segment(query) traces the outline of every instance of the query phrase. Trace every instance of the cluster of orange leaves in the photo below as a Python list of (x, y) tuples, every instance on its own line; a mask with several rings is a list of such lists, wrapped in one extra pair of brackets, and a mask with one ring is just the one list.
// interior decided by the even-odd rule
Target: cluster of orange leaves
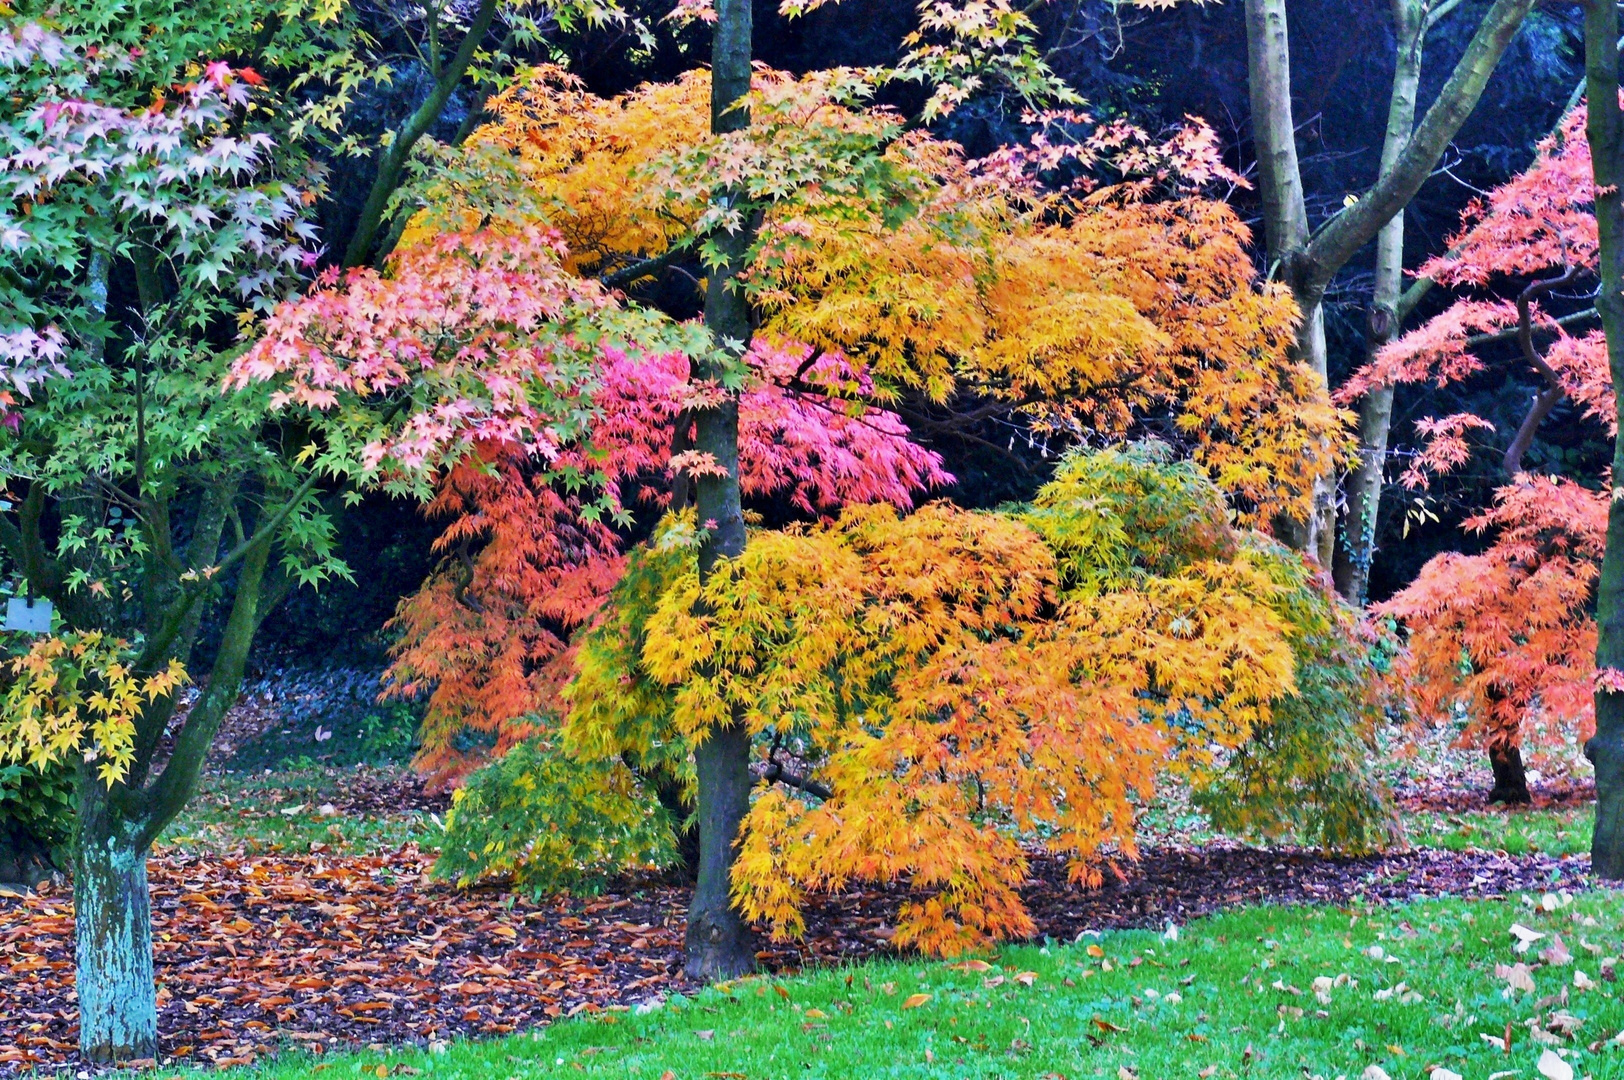
[(1168, 768), (1197, 778), (1248, 737), (1297, 686), (1280, 576), (1299, 581), (1302, 561), (1230, 528), (1221, 496), (1209, 484), (1167, 521), (1140, 520), (1126, 536), (1119, 499), (1153, 467), (1129, 454), (1070, 457), (1026, 517), (976, 513), (935, 502), (905, 516), (890, 507), (850, 507), (834, 522), (754, 534), (743, 556), (727, 561), (702, 585), (692, 558), (678, 558), (683, 527), (671, 521), (646, 560), (666, 560), (663, 573), (630, 576), (633, 591), (582, 638), (562, 735), (582, 757), (648, 762), (670, 743), (689, 744), (735, 716), (769, 749), (766, 762), (808, 774), (828, 795), (814, 801), (792, 780), (758, 793), (745, 820), (732, 882), (739, 909), (783, 935), (798, 934), (807, 893), (905, 877), (930, 896), (899, 912), (896, 942), (947, 955), (1034, 930), (1016, 891), (1028, 872), (1021, 837), (1041, 833), (1052, 850), (1069, 854), (1076, 879), (1097, 884), (1102, 852), (1134, 855), (1135, 806)]
[[(1149, 409), (1171, 409), (1197, 460), (1260, 521), (1307, 508), (1314, 478), (1345, 462), (1350, 446), (1344, 415), (1332, 407), (1311, 371), (1287, 359), (1297, 313), (1285, 291), (1256, 283), (1246, 227), (1225, 204), (1187, 193), (1157, 203), (1133, 198), (1127, 185), (1106, 186), (1084, 199), (1044, 195), (1035, 181), (967, 160), (956, 145), (916, 132), (899, 132), (877, 152), (881, 163), (918, 202), (913, 209), (865, 205), (829, 193), (805, 163), (843, 136), (885, 139), (897, 123), (887, 110), (852, 105), (862, 87), (850, 72), (819, 72), (800, 78), (758, 69), (750, 129), (718, 138), (707, 133), (709, 78), (702, 70), (610, 100), (592, 96), (560, 71), (544, 69), (490, 102), (496, 121), (476, 132), (471, 141), (516, 156), (568, 245), (572, 267), (589, 274), (664, 253), (715, 212), (703, 195), (732, 178), (788, 191), (762, 224), (763, 248), (746, 275), (764, 332), (844, 356), (874, 383), (868, 392), (882, 400), (911, 388), (939, 401), (964, 388), (1012, 401), (1041, 425), (1119, 436)], [(1185, 137), (1199, 176), (1201, 139)]]
[(1520, 747), (1530, 735), (1552, 741), (1571, 733), (1583, 741), (1593, 732), (1596, 626), (1588, 609), (1606, 541), (1608, 496), (1568, 480), (1525, 475), (1497, 491), (1494, 505), (1464, 523), (1476, 533), (1497, 529), (1492, 545), (1480, 555), (1446, 553), (1429, 560), (1413, 583), (1374, 609), (1377, 614), (1401, 619), (1409, 629), (1409, 649), (1399, 662), (1422, 720), (1449, 723), (1464, 715), (1468, 722), (1460, 738), (1464, 745)]

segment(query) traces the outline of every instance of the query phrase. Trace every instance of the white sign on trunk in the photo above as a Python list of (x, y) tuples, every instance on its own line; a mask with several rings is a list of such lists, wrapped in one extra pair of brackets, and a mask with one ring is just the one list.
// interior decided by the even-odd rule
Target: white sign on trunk
[(52, 607), (48, 600), (12, 597), (7, 600), (4, 629), (25, 633), (48, 634), (51, 628)]

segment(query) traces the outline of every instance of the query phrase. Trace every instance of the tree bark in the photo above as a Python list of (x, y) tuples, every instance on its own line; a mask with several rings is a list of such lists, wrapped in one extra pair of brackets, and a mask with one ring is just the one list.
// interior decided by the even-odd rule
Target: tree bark
[[(685, 970), (691, 978), (710, 980), (731, 978), (749, 972), (756, 962), (751, 934), (731, 902), (731, 872), (741, 823), (748, 809), (752, 780), (749, 770), (750, 737), (739, 715), (709, 734), (695, 749), (698, 796), (699, 852), (698, 877), (690, 909), (685, 942)], [(728, 393), (718, 405), (695, 412), (695, 445), (726, 470), (724, 476), (705, 474), (694, 485), (696, 516), (705, 536), (699, 554), (699, 578), (707, 580), (719, 560), (743, 554), (746, 538), (739, 479), (737, 396)], [(711, 127), (716, 135), (742, 130), (750, 124), (748, 112), (733, 107), (750, 91), (752, 36), (750, 0), (717, 0), (713, 33)], [(753, 332), (748, 300), (736, 282), (754, 238), (754, 227), (746, 227), (723, 239), (725, 263), (713, 270), (707, 283), (705, 318), (718, 354), (699, 376), (719, 380), (729, 364), (737, 363)]]
[[(1484, 16), (1455, 69), (1417, 127), (1372, 189), (1309, 234), (1292, 119), (1288, 27), (1285, 0), (1246, 0), (1250, 94), (1270, 276), (1289, 286), (1304, 316), (1294, 354), (1327, 379), (1322, 305), (1325, 292), (1333, 276), (1409, 203), (1479, 99), (1487, 81), (1535, 0), (1496, 0)], [(1316, 554), (1324, 567), (1332, 564), (1334, 514), (1328, 477), (1316, 485), (1314, 510), (1308, 523), (1277, 522), (1276, 530), (1288, 544)]]
[[(1359, 459), (1347, 481), (1346, 500), (1333, 574), (1339, 594), (1354, 605), (1362, 605), (1367, 593), (1394, 400), (1394, 387), (1384, 386), (1370, 392), (1361, 402), (1359, 424)], [(1427, 10), (1421, 0), (1392, 0), (1397, 47), (1388, 118), (1381, 155), (1379, 176), (1389, 173), (1413, 131), (1426, 29)], [(1375, 276), (1367, 337), (1369, 359), (1398, 335), (1401, 329), (1398, 308), (1403, 286), (1404, 213), (1400, 211), (1378, 231)]]
[[(1308, 245), (1309, 228), (1296, 144), (1291, 91), (1288, 24), (1284, 0), (1246, 0), (1250, 103), (1264, 217), (1265, 246), (1271, 276), (1290, 284), (1296, 276), (1290, 267)], [(1299, 300), (1303, 316), (1293, 356), (1311, 366), (1324, 386), (1329, 378), (1322, 313), (1319, 304), (1308, 305)], [(1319, 553), (1322, 518), (1320, 507), (1327, 502), (1328, 484), (1320, 481), (1315, 488), (1315, 511), (1307, 522), (1282, 518), (1273, 523), (1276, 534), (1294, 549)]]
[(1488, 802), (1522, 805), (1532, 801), (1520, 748), (1516, 745), (1495, 743), (1490, 745), (1488, 754), (1494, 778), (1494, 784), (1488, 797)]
[[(1614, 0), (1586, 0), (1584, 7), (1587, 96), (1587, 137), (1591, 148), (1599, 242), (1599, 290), (1596, 305), (1604, 331), (1615, 400), (1624, 404), (1624, 207), (1618, 186), (1624, 179), (1624, 116), (1619, 107), (1618, 51), (1619, 19)], [(1596, 735), (1585, 745), (1585, 753), (1595, 766), (1597, 798), (1596, 821), (1592, 842), (1592, 871), (1604, 879), (1624, 879), (1624, 692), (1613, 673), (1624, 672), (1624, 501), (1615, 494), (1610, 503), (1606, 546), (1599, 583), (1597, 605), (1598, 641), (1596, 664), (1602, 676), (1595, 695)], [(1624, 438), (1615, 439), (1613, 482), (1624, 476)]]
[(94, 1063), (107, 1063), (157, 1057), (157, 1015), (145, 846), (139, 842), (116, 797), (96, 776), (94, 763), (86, 763), (80, 769), (78, 822), (73, 884), (76, 948), (76, 988), (78, 994), (81, 1054)]

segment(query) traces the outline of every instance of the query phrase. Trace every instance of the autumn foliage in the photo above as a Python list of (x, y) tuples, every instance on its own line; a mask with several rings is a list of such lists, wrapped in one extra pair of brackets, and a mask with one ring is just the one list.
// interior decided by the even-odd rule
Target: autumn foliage
[[(1574, 480), (1516, 472), (1495, 493), (1493, 505), (1465, 520), (1465, 529), (1491, 538), (1481, 555), (1446, 553), (1428, 561), (1415, 581), (1375, 610), (1401, 621), (1409, 632), (1409, 651), (1400, 663), (1420, 718), (1441, 724), (1464, 720), (1461, 741), (1496, 752), (1519, 748), (1528, 740), (1586, 739), (1593, 732), (1596, 628), (1590, 608), (1605, 543), (1607, 495)], [(1524, 172), (1469, 206), (1448, 253), (1424, 264), (1419, 272), (1467, 293), (1440, 314), (1388, 346), (1337, 393), (1349, 400), (1376, 385), (1410, 383), (1458, 384), (1488, 369), (1487, 349), (1512, 338), (1521, 360), (1540, 381), (1540, 391), (1519, 433), (1499, 433), (1513, 444), (1504, 461), (1508, 470), (1521, 469), (1521, 453), (1552, 406), (1565, 397), (1610, 434), (1617, 426), (1605, 341), (1599, 329), (1576, 335), (1540, 309), (1540, 299), (1556, 288), (1576, 287), (1596, 273), (1597, 241), (1591, 161), (1580, 107), (1539, 145), (1534, 163)], [(1426, 441), (1400, 479), (1409, 488), (1424, 488), (1467, 464), (1497, 427), (1473, 412), (1418, 420), (1415, 428)]]
[[(756, 743), (759, 786), (743, 826), (732, 890), (742, 912), (793, 935), (807, 893), (906, 876), (929, 897), (901, 913), (897, 942), (947, 954), (1032, 930), (1016, 891), (1038, 836), (1091, 882), (1107, 857), (1133, 857), (1135, 813), (1169, 768), (1211, 794), (1237, 761), (1277, 780), (1236, 794), (1239, 827), (1364, 848), (1382, 840), (1379, 787), (1366, 779), (1368, 701), (1339, 683), (1284, 735), (1311, 641), (1362, 647), (1308, 566), (1252, 528), (1307, 507), (1315, 479), (1347, 453), (1343, 419), (1306, 368), (1287, 357), (1296, 312), (1286, 293), (1257, 284), (1239, 219), (1196, 191), (1216, 167), (1210, 138), (1185, 134), (1168, 150), (1117, 124), (1063, 153), (1137, 177), (1043, 189), (1044, 147), (978, 162), (871, 105), (862, 73), (760, 74), (748, 130), (714, 137), (698, 125), (709, 90), (701, 74), (606, 102), (545, 70), (492, 101), (496, 122), (474, 134), (463, 171), (439, 186), (385, 271), (355, 270), (276, 312), (236, 377), (274, 382), (278, 404), (305, 409), (328, 440), (359, 448), (369, 479), (406, 491), (437, 483), (432, 509), (447, 516), (441, 571), (399, 610), (391, 693), (430, 695), (420, 767), (447, 783), (483, 759), (461, 740), (481, 732), (502, 759), (458, 792), (441, 869), (463, 880), (510, 872), (538, 889), (665, 857), (693, 793), (691, 750), (719, 726), (740, 721)], [(911, 395), (942, 404), (963, 392), (996, 402), (1026, 425), (1067, 438), (1125, 439), (1154, 416), (1180, 443), (1073, 454), (1028, 509), (989, 515), (915, 499), (952, 481), (895, 411)], [(675, 258), (713, 265), (715, 236), (754, 214), (761, 238), (740, 278), (762, 325), (721, 383), (692, 378), (704, 340), (588, 279), (591, 274), (631, 284)], [(693, 416), (726, 391), (740, 395), (740, 487), (814, 520), (752, 534), (744, 551), (701, 581), (688, 483), (718, 466), (691, 448)], [(352, 428), (344, 402), (407, 397), (410, 420), (397, 433)]]
[(1607, 497), (1569, 480), (1526, 476), (1497, 492), (1494, 505), (1464, 523), (1472, 532), (1493, 532), (1493, 542), (1481, 555), (1443, 554), (1428, 562), (1415, 582), (1375, 609), (1378, 613), (1400, 619), (1410, 630), (1408, 651), (1401, 666), (1425, 720), (1448, 723), (1464, 717), (1463, 739), (1486, 748), (1520, 747), (1530, 738), (1551, 743), (1570, 735), (1582, 741), (1593, 733), (1596, 629), (1590, 606), (1606, 539)]

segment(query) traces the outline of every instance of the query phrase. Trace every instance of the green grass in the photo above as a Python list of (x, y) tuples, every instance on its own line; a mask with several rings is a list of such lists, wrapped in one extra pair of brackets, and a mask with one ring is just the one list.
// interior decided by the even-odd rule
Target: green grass
[(364, 855), (396, 850), (405, 843), (415, 842), (426, 850), (437, 850), (444, 831), (433, 815), (412, 809), (380, 817), (360, 817), (332, 811), (349, 770), (304, 767), (262, 774), (214, 774), (161, 836), (159, 844), (191, 850), (226, 851), (240, 848), (252, 853), (308, 852), (315, 844), (337, 854)]
[(1457, 812), (1451, 813), (1428, 811), (1406, 814), (1405, 824), (1411, 843), (1421, 846), (1438, 847), (1459, 851), (1470, 849), (1503, 850), (1514, 856), (1538, 852), (1557, 856), (1588, 853), (1594, 821), (1594, 806), (1587, 805), (1565, 809), (1525, 809)]
[[(421, 1050), (285, 1058), (236, 1074), (278, 1080), (324, 1075), (335, 1080), (393, 1073), (443, 1080), (556, 1078), (790, 1080), (802, 1078), (1034, 1078), (1141, 1077), (1356, 1078), (1376, 1064), (1395, 1080), (1426, 1077), (1437, 1064), (1478, 1080), (1496, 1073), (1535, 1080), (1542, 1049), (1527, 1021), (1549, 1026), (1557, 1009), (1580, 1025), (1570, 1039), (1553, 1035), (1580, 1077), (1624, 1078), (1624, 1048), (1608, 1042), (1624, 1025), (1618, 983), (1601, 981), (1601, 959), (1624, 951), (1618, 893), (1584, 894), (1565, 909), (1547, 913), (1520, 898), (1492, 902), (1438, 901), (1386, 908), (1256, 908), (1193, 922), (1173, 942), (1154, 932), (1107, 933), (1095, 943), (1005, 949), (982, 971), (942, 962), (879, 963), (785, 979), (753, 978), (651, 1009), (583, 1016), (528, 1035)], [(1574, 962), (1534, 968), (1535, 992), (1505, 992), (1495, 964), (1540, 960), (1515, 954), (1508, 928), (1514, 921), (1564, 939)], [(1480, 1036), (1502, 1036), (1509, 1022), (1514, 1033), (1509, 1055)], [(1576, 968), (1596, 980), (1593, 988), (1574, 989)], [(1320, 977), (1336, 982), (1320, 1001), (1313, 988)]]

